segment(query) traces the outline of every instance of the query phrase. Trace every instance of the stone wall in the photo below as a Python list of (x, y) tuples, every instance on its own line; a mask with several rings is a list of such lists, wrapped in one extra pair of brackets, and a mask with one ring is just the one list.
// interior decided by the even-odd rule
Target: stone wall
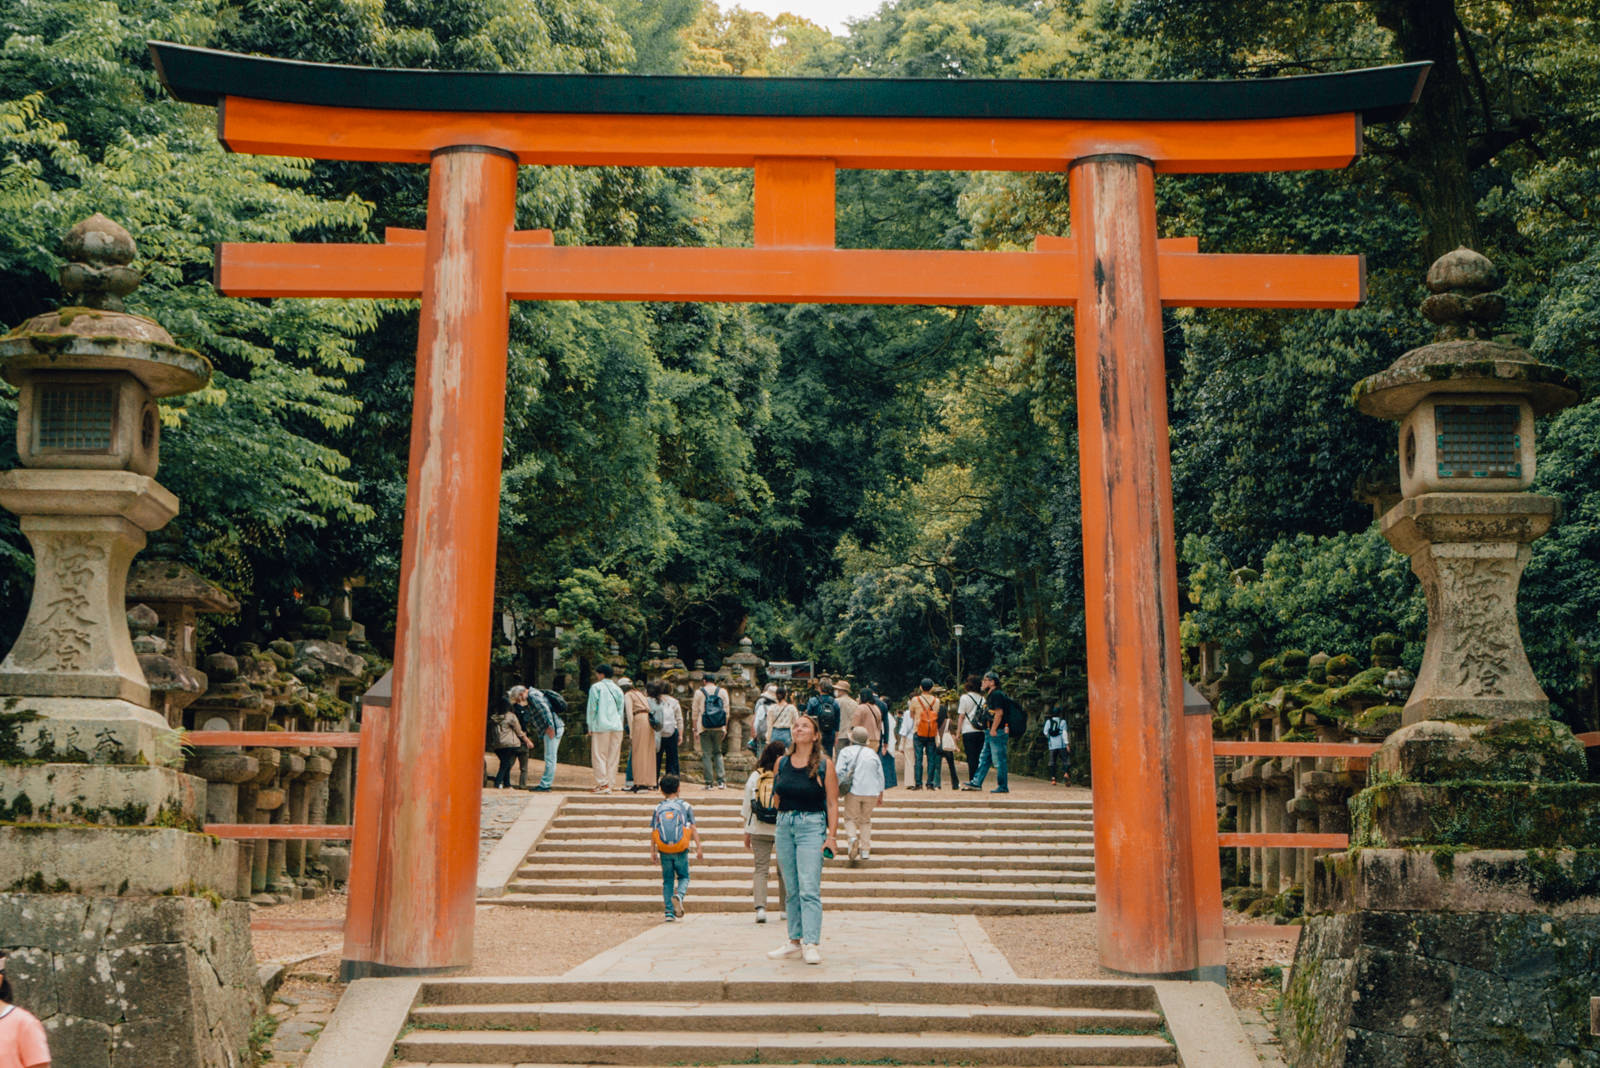
[(0, 944), (9, 954), (7, 970), (18, 1000), (45, 1023), (55, 1064), (64, 1068), (238, 1068), (249, 1063), (248, 1039), (256, 1016), (264, 1010), (249, 933), (249, 906), (243, 902), (182, 896), (120, 898), (69, 893), (0, 893)]

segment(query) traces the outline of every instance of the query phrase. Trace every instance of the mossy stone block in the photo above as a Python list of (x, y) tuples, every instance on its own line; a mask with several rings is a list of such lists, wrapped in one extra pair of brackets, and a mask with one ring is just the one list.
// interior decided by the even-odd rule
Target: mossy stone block
[(1420, 721), (1396, 730), (1372, 759), (1373, 779), (1424, 782), (1483, 780), (1543, 782), (1583, 782), (1586, 778), (1586, 750), (1565, 724), (1546, 718), (1507, 720)]
[(1390, 782), (1368, 787), (1351, 800), (1353, 846), (1447, 845), (1494, 849), (1538, 849), (1600, 847), (1600, 784), (1461, 781), (1436, 783)]

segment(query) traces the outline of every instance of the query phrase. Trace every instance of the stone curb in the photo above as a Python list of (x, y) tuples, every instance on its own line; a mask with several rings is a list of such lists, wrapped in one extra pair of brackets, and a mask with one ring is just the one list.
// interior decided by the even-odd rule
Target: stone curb
[(1253, 1046), (1228, 999), (1226, 988), (1215, 983), (1161, 980), (1152, 982), (1158, 1002), (1183, 1068), (1255, 1068), (1260, 1062)]
[(961, 915), (956, 918), (956, 929), (981, 976), (986, 979), (1018, 979), (1009, 961), (988, 936), (981, 923), (975, 915)]
[(380, 1066), (388, 1063), (423, 984), (423, 978), (406, 977), (358, 980), (350, 985), (339, 1000), (334, 1014), (320, 1034), (303, 1068), (353, 1068), (357, 1066)]
[(526, 858), (560, 810), (565, 799), (557, 794), (532, 795), (517, 819), (505, 833), (480, 865), (477, 881), (476, 895), (479, 899), (499, 897), (505, 893), (506, 886), (516, 875)]

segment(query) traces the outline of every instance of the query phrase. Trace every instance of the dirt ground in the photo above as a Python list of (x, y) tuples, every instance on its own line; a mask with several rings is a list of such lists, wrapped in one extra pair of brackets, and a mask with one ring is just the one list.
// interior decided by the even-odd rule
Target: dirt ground
[[(582, 962), (660, 923), (655, 913), (594, 913), (578, 910), (552, 910), (513, 906), (479, 905), (476, 916), (473, 959), (468, 975), (559, 975)], [(285, 963), (292, 978), (312, 982), (335, 983), (342, 951), (342, 937), (338, 931), (252, 930), (258, 961)], [(254, 910), (260, 920), (280, 925), (291, 921), (343, 920), (345, 895), (333, 894), (320, 899)]]

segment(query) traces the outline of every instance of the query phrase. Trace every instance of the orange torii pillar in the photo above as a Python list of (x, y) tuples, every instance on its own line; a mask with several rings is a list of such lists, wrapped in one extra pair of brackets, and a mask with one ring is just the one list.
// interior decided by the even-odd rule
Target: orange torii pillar
[(1128, 155), (1097, 155), (1074, 160), (1069, 170), (1070, 212), (1082, 279), (1093, 281), (1076, 305), (1077, 386), (1092, 777), (1095, 783), (1148, 783), (1143, 791), (1117, 791), (1115, 804), (1096, 804), (1094, 828), (1099, 952), (1103, 966), (1145, 974), (1184, 974), (1196, 968), (1195, 880), (1189, 861), (1192, 832), (1185, 787), (1178, 598), (1153, 172), (1150, 160)]
[[(1426, 65), (1247, 83), (877, 82), (866, 79), (736, 79), (389, 71), (295, 63), (153, 43), (161, 78), (178, 98), (218, 107), (220, 139), (233, 151), (431, 165), (427, 232), (390, 231), (382, 245), (224, 245), (218, 252), (218, 286), (231, 295), (422, 298), (392, 706), (364, 724), (343, 973), (346, 977), (450, 971), (470, 963), (509, 300), (671, 300), (1075, 306), (1100, 955), (1104, 966), (1131, 974), (1220, 977), (1223, 961), (1209, 717), (1184, 715), (1161, 318), (1162, 306), (1353, 307), (1362, 297), (1360, 257), (1200, 254), (1193, 239), (1157, 239), (1153, 175), (1346, 166), (1360, 150), (1362, 122), (1397, 118), (1417, 95)], [(754, 248), (555, 247), (548, 232), (512, 229), (517, 162), (535, 165), (737, 166), (755, 171)], [(1068, 171), (1073, 237), (1038, 236), (1033, 252), (836, 249), (834, 179), (838, 167)]]

